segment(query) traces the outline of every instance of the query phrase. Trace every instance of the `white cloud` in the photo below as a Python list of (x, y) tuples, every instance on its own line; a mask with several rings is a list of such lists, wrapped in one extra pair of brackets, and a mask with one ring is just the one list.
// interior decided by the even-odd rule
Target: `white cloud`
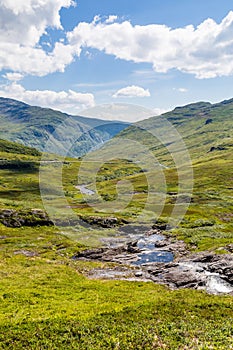
[(22, 44), (21, 45), (33, 46), (38, 43), (39, 39), (46, 31), (46, 27), (62, 28), (60, 20), (59, 10), (63, 7), (69, 7), (73, 4), (71, 0), (6, 0), (0, 0), (0, 16), (1, 20), (0, 25), (0, 36), (1, 42)]
[(85, 56), (88, 57), (86, 58), (90, 60), (93, 59), (94, 56), (92, 52), (89, 52), (88, 49), (85, 53)]
[(65, 67), (73, 61), (74, 55), (78, 55), (81, 53), (72, 46), (57, 42), (52, 52), (46, 53), (38, 44), (41, 37), (46, 31), (47, 27), (62, 29), (59, 12), (62, 7), (68, 7), (74, 4), (71, 0), (0, 0), (0, 70), (4, 69), (8, 69), (16, 72), (41, 76), (58, 71), (64, 71)]
[(67, 113), (74, 114), (85, 108), (89, 108), (94, 106), (95, 104), (94, 96), (92, 94), (76, 92), (72, 90), (64, 91), (57, 92), (49, 90), (25, 90), (24, 87), (16, 82), (14, 82), (9, 85), (5, 85), (1, 87), (0, 94), (3, 97), (11, 98), (22, 101), (29, 104), (34, 105), (56, 109)]
[(62, 29), (60, 18), (60, 11), (62, 7), (70, 7), (75, 3), (71, 0), (0, 0), (0, 70), (6, 69), (17, 73), (43, 76), (57, 71), (64, 72), (65, 68), (72, 63), (74, 59), (80, 55), (82, 49), (92, 48), (100, 50), (117, 58), (138, 63), (151, 63), (155, 72), (165, 73), (172, 69), (176, 69), (182, 72), (193, 74), (199, 79), (212, 77), (233, 75), (233, 11), (229, 12), (220, 24), (211, 19), (207, 19), (197, 27), (190, 25), (185, 27), (172, 29), (165, 25), (152, 24), (144, 26), (132, 25), (128, 20), (121, 23), (115, 22), (119, 17), (112, 15), (104, 19), (96, 15), (92, 23), (79, 23), (72, 32), (67, 33), (68, 45), (63, 42), (56, 42), (50, 52), (46, 52), (39, 44), (42, 35), (46, 33), (47, 28), (53, 28)]
[(116, 98), (121, 97), (150, 97), (150, 93), (149, 90), (145, 90), (144, 88), (137, 86), (133, 85), (121, 89), (116, 92), (112, 97)]
[(171, 110), (171, 109), (156, 108), (153, 109), (154, 115), (158, 116), (163, 114)]
[(118, 18), (118, 16), (114, 15), (110, 15), (105, 22), (106, 23), (108, 24), (111, 23), (115, 22)]
[(187, 90), (189, 89), (185, 88), (179, 87), (181, 88), (173, 88), (174, 91), (179, 91), (177, 92), (185, 93), (189, 91)]
[(93, 108), (90, 108), (83, 111), (81, 113), (82, 116), (91, 117), (106, 120), (125, 121), (130, 122), (134, 122), (146, 119), (155, 115), (153, 111), (144, 107), (133, 104), (113, 103), (109, 104), (98, 105)]
[(69, 44), (78, 48), (83, 47), (88, 47), (95, 48), (121, 59), (138, 63), (143, 62), (151, 63), (156, 72), (166, 73), (169, 70), (174, 68), (184, 72), (193, 74), (198, 78), (212, 78), (218, 76), (225, 76), (233, 74), (233, 12), (229, 12), (219, 25), (213, 19), (208, 19), (203, 22), (196, 28), (191, 25), (181, 28), (172, 29), (165, 25), (152, 24), (147, 26), (133, 25), (128, 21), (121, 23), (103, 23), (99, 22), (85, 23), (80, 23), (72, 32), (68, 33)]
[(24, 76), (22, 75), (24, 74), (18, 73), (6, 73), (3, 77), (10, 81), (16, 81), (14, 82), (22, 80)]
[(73, 61), (75, 54), (80, 54), (76, 51), (75, 53), (75, 48), (69, 45), (65, 45), (61, 43), (56, 43), (55, 47), (52, 53), (47, 54), (43, 49), (39, 48), (35, 48), (27, 46), (20, 46), (19, 44), (1, 43), (0, 41), (0, 70), (7, 69), (25, 74), (29, 74), (33, 75), (42, 76), (58, 71), (63, 72), (67, 66)]
[(100, 15), (96, 15), (93, 20), (93, 24), (95, 24), (101, 21), (101, 16)]

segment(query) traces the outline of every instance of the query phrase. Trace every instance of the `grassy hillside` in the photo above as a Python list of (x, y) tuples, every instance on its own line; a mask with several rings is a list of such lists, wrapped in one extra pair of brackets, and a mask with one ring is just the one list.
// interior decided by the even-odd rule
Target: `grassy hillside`
[(4, 98), (0, 98), (0, 124), (1, 122), (0, 138), (22, 143), (27, 146), (34, 147), (39, 150), (43, 151), (48, 140), (50, 137), (51, 143), (47, 150), (52, 153), (62, 154), (67, 154), (77, 157), (83, 155), (93, 148), (97, 148), (104, 142), (108, 140), (127, 126), (127, 123), (115, 122), (100, 120), (89, 118), (68, 115), (55, 110), (28, 105), (19, 101)]
[[(177, 108), (165, 115), (176, 127), (186, 144), (191, 156), (194, 175), (194, 187), (190, 207), (178, 228), (171, 232), (190, 244), (190, 248), (199, 250), (212, 249), (223, 251), (226, 245), (232, 243), (233, 237), (232, 210), (233, 206), (232, 195), (233, 190), (231, 170), (233, 166), (232, 147), (233, 143), (232, 128), (233, 101), (226, 101), (216, 105), (211, 105), (207, 103), (199, 103)], [(117, 150), (120, 146), (118, 138), (107, 144), (99, 150), (90, 155), (90, 159), (97, 160), (111, 154), (113, 159), (102, 164), (94, 179), (99, 193), (103, 198), (107, 212), (98, 212), (85, 201), (97, 203), (94, 196), (83, 198), (82, 194), (75, 187), (78, 183), (77, 174), (82, 178), (78, 180), (87, 185), (88, 189), (93, 189), (93, 177), (95, 162), (75, 160), (68, 158), (62, 167), (63, 175), (63, 189), (68, 203), (77, 214), (85, 217), (90, 215), (101, 216), (113, 215), (133, 222), (144, 208), (151, 190), (148, 187), (147, 178), (150, 174), (147, 169), (142, 169), (140, 164), (137, 164), (138, 153), (135, 148), (135, 161), (121, 159), (128, 156), (129, 149), (122, 147), (122, 151)], [(163, 165), (163, 171), (166, 181), (166, 193), (165, 204), (159, 220), (167, 221), (177, 201), (182, 201), (178, 194), (178, 181), (176, 168), (168, 147), (161, 144), (153, 135), (153, 131), (158, 125), (158, 118), (154, 117), (130, 127), (121, 132), (120, 139), (137, 141), (139, 145), (145, 145), (147, 153), (151, 152), (155, 158)], [(7, 169), (3, 170), (4, 185), (1, 189), (3, 207), (14, 205), (19, 208), (30, 208), (32, 198), (36, 207), (43, 207), (39, 194), (38, 173), (35, 166), (36, 157), (32, 163), (36, 171), (29, 171), (26, 176), (23, 171), (18, 171), (16, 180), (14, 170)], [(55, 180), (59, 178), (60, 168), (56, 163), (48, 162), (39, 169), (44, 174), (44, 180), (47, 191), (45, 200), (59, 208), (60, 215), (64, 217), (65, 204), (60, 207), (57, 189), (61, 185)], [(127, 200), (132, 196), (127, 206), (118, 212), (113, 211), (117, 197), (117, 183), (122, 180), (129, 180), (133, 186), (129, 191), (128, 182), (121, 186)], [(160, 199), (154, 196), (155, 204), (148, 205), (143, 219), (152, 223), (156, 221), (153, 210), (156, 209), (156, 202)], [(79, 172), (80, 163), (85, 170), (81, 177)], [(85, 234), (77, 233), (77, 238), (82, 239)], [(123, 156), (118, 160), (120, 151)], [(51, 156), (51, 160), (60, 158)], [(150, 175), (156, 177), (156, 173)], [(145, 129), (152, 131), (148, 133)]]
[(232, 349), (232, 297), (207, 295), (203, 292), (189, 290), (169, 291), (164, 287), (151, 283), (116, 281), (105, 281), (89, 280), (82, 275), (90, 269), (104, 264), (75, 261), (71, 259), (73, 253), (81, 249), (79, 245), (60, 233), (54, 228), (41, 227), (37, 228), (10, 229), (0, 226), (2, 247), (0, 252), (1, 272), (0, 295), (1, 299), (0, 320), (0, 343), (1, 349), (78, 349), (82, 350), (115, 349), (168, 349), (173, 350), (188, 349)]
[[(43, 226), (11, 228), (0, 223), (0, 281), (0, 349), (86, 349), (90, 350), (107, 349), (136, 349), (140, 350), (163, 349), (175, 350), (186, 349), (231, 349), (233, 345), (232, 297), (207, 295), (205, 292), (188, 290), (171, 291), (154, 283), (88, 280), (85, 276), (86, 272), (94, 267), (112, 266), (111, 264), (76, 261), (72, 259), (73, 255), (85, 248), (85, 244), (96, 244), (98, 237), (112, 233), (111, 230), (80, 228), (71, 236), (68, 225), (62, 230), (52, 226)], [(225, 245), (232, 242), (232, 149), (229, 141), (224, 150), (216, 149), (209, 151), (212, 146), (217, 147), (226, 137), (215, 137), (219, 134), (231, 134), (230, 118), (226, 117), (226, 122), (218, 115), (218, 126), (208, 136), (208, 144), (198, 144), (198, 150), (192, 154), (195, 178), (195, 184), (193, 198), (190, 208), (180, 227), (172, 232), (187, 241), (193, 249), (223, 250)], [(39, 188), (39, 168), (47, 177), (48, 197), (59, 201), (56, 195), (56, 177), (61, 158), (53, 155), (44, 155), (45, 162), (40, 169), (41, 155), (33, 149), (26, 148), (21, 145), (0, 141), (0, 160), (12, 165), (0, 170), (1, 208), (25, 212), (33, 208), (43, 208)], [(123, 179), (130, 180), (134, 186), (134, 195), (129, 205), (122, 212), (112, 214), (133, 221), (135, 216), (141, 211), (147, 198), (148, 186), (146, 180), (146, 169), (142, 170), (139, 165), (128, 160), (117, 159), (105, 162), (99, 170), (96, 178), (97, 187), (110, 208), (112, 200), (116, 198), (116, 182)], [(83, 161), (67, 158), (63, 166), (63, 187), (69, 204), (78, 215), (111, 215), (107, 213), (99, 213), (87, 205), (80, 192), (76, 189), (78, 172)], [(141, 143), (148, 144), (160, 160), (170, 167), (164, 170), (168, 187), (168, 192), (162, 219), (166, 219), (176, 198), (177, 178), (171, 157), (164, 147), (144, 136), (143, 132), (137, 135)], [(189, 132), (190, 149), (198, 137), (205, 139), (198, 128), (195, 135)], [(193, 114), (191, 122), (197, 128), (205, 121)], [(188, 131), (188, 122), (185, 117), (181, 129), (185, 138)], [(89, 163), (83, 181), (88, 184), (90, 168), (94, 165)], [(123, 133), (128, 137), (137, 138), (132, 128)], [(30, 169), (22, 165), (26, 163), (33, 164)], [(155, 120), (151, 119), (147, 121), (154, 126)], [(15, 161), (21, 166), (15, 167)]]
[[(189, 209), (178, 228), (171, 232), (185, 240), (194, 249), (202, 250), (209, 249), (220, 249), (233, 242), (233, 222), (232, 218), (233, 200), (232, 172), (233, 164), (233, 125), (232, 121), (233, 115), (233, 100), (213, 105), (203, 102), (177, 108), (173, 111), (165, 114), (162, 118), (166, 118), (174, 125), (184, 141), (192, 161), (194, 187)], [(131, 190), (127, 182), (123, 187), (123, 192), (129, 196), (129, 190), (133, 195), (129, 205), (119, 213), (127, 219), (132, 219), (140, 213), (147, 202), (148, 194), (156, 190), (149, 186), (146, 178), (154, 177), (153, 183), (158, 187), (156, 183), (156, 169), (151, 172), (149, 165), (150, 161), (145, 162), (145, 168), (141, 169), (141, 164), (136, 163), (140, 156), (139, 146), (145, 147), (145, 152), (143, 156), (143, 161), (151, 154), (163, 167), (163, 171), (166, 181), (166, 194), (165, 205), (159, 220), (167, 221), (175, 205), (179, 202), (185, 201), (184, 196), (179, 198), (178, 189), (178, 178), (176, 165), (174, 161), (174, 152), (178, 160), (182, 153), (174, 146), (176, 141), (169, 140), (170, 136), (166, 129), (161, 132), (165, 135), (166, 145), (162, 144), (154, 135), (158, 134), (159, 118), (154, 117), (131, 126), (120, 133), (118, 137), (110, 141), (99, 151), (93, 153), (85, 163), (86, 171), (82, 179), (86, 184), (90, 183), (89, 188), (92, 189), (91, 180), (94, 169), (91, 160), (106, 158), (106, 155), (122, 154), (123, 159), (134, 153), (136, 164), (130, 161), (116, 159), (106, 163), (99, 171), (96, 177), (97, 188), (99, 192), (106, 201), (106, 206), (111, 208), (112, 201), (117, 198), (116, 184), (121, 180), (129, 180), (133, 186)], [(157, 206), (152, 204), (147, 210), (145, 220), (154, 218), (154, 210)], [(67, 182), (67, 187), (73, 195), (73, 205), (82, 203)], [(138, 146), (125, 148), (122, 140), (137, 142)], [(122, 151), (118, 150), (123, 143)], [(82, 210), (86, 210), (84, 202)], [(181, 176), (185, 176), (181, 169)], [(90, 209), (94, 215), (94, 210)]]
[[(232, 124), (233, 114), (233, 100), (229, 100), (213, 105), (204, 102), (196, 103), (182, 107), (177, 107), (174, 110), (163, 115), (167, 120), (173, 124), (182, 137), (190, 153), (192, 160), (209, 157), (208, 153), (228, 150), (233, 147), (233, 128)], [(167, 162), (170, 159), (168, 151), (163, 147), (158, 142), (152, 135), (156, 130), (158, 121), (158, 117), (152, 117), (124, 130), (120, 135), (122, 137), (137, 139), (141, 142), (147, 144), (157, 157), (159, 160)], [(151, 131), (151, 133), (143, 132), (144, 129)], [(224, 159), (224, 151), (222, 154)]]
[(42, 154), (39, 151), (30, 147), (23, 146), (23, 145), (13, 142), (8, 142), (10, 141), (0, 139), (0, 150), (2, 157), (4, 152), (7, 153), (17, 154), (24, 155), (39, 156)]

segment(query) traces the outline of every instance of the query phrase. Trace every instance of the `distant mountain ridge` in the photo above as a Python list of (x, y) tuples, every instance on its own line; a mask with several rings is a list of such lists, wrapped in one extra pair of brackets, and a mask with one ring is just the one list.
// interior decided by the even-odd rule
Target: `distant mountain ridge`
[(138, 140), (141, 143), (146, 144), (149, 150), (153, 151), (160, 160), (166, 159), (164, 158), (164, 154), (169, 152), (160, 143), (153, 135), (158, 129), (159, 118), (166, 118), (174, 126), (181, 136), (189, 151), (192, 159), (198, 158), (207, 153), (217, 150), (221, 151), (226, 149), (233, 148), (233, 99), (232, 99), (213, 104), (206, 102), (198, 102), (179, 107), (160, 116), (150, 117), (150, 118), (136, 123), (130, 126), (121, 132), (118, 136), (128, 139)]
[(0, 97), (0, 124), (1, 122), (0, 138), (12, 141), (20, 142), (26, 146), (33, 147), (43, 152), (46, 142), (51, 139), (49, 151), (59, 154), (64, 155), (68, 153), (70, 156), (77, 157), (81, 156), (93, 149), (97, 148), (117, 134), (129, 125), (128, 123), (113, 121), (100, 120), (93, 118), (74, 116), (69, 115), (52, 109), (33, 106), (27, 104), (16, 100)]
[[(26, 146), (33, 147), (42, 152), (46, 143), (50, 139), (50, 145), (49, 152), (76, 157), (82, 156), (91, 150), (98, 149), (101, 145), (117, 135), (129, 138), (136, 139), (141, 142), (150, 143), (153, 149), (155, 140), (150, 139), (150, 135), (138, 134), (138, 128), (142, 127), (152, 131), (156, 126), (158, 118), (156, 116), (136, 123), (131, 125), (129, 123), (103, 120), (79, 116), (73, 116), (51, 109), (32, 106), (19, 101), (0, 97), (0, 121), (1, 125), (0, 138), (21, 143)], [(207, 102), (199, 102), (177, 107), (172, 111), (165, 113), (160, 117), (165, 117), (174, 125), (181, 135), (187, 146), (194, 156), (199, 156), (202, 151), (207, 152), (215, 149), (220, 150), (227, 147), (232, 147), (233, 98), (214, 104)]]

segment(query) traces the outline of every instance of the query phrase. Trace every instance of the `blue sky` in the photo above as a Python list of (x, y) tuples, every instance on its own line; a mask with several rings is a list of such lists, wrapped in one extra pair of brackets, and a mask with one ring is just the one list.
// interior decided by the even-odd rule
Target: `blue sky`
[(49, 0), (45, 2), (38, 0), (17, 0), (17, 4), (12, 0), (2, 0), (0, 10), (1, 21), (0, 26), (0, 67), (1, 71), (0, 86), (0, 95), (17, 99), (30, 104), (49, 107), (73, 114), (81, 114), (84, 109), (108, 103), (128, 103), (142, 106), (159, 113), (181, 105), (201, 100), (215, 102), (233, 97), (233, 1), (221, 0), (195, 0), (146, 0), (142, 1), (128, 0)]

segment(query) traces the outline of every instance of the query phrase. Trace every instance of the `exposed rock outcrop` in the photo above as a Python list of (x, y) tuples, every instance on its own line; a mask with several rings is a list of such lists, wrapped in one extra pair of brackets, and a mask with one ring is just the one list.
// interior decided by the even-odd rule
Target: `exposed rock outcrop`
[(113, 228), (120, 225), (129, 223), (126, 220), (117, 218), (118, 217), (104, 217), (90, 216), (86, 217), (82, 216), (80, 219), (87, 223), (87, 224), (96, 226), (104, 228)]
[[(105, 247), (96, 249), (86, 250), (74, 256), (73, 259), (96, 260), (101, 261), (118, 263), (115, 267), (91, 270), (87, 275), (91, 278), (118, 279), (145, 281), (151, 281), (166, 285), (172, 289), (187, 288), (205, 290), (210, 293), (217, 294), (225, 293), (233, 295), (233, 254), (225, 254), (217, 255), (210, 252), (195, 253), (190, 255), (184, 242), (175, 240), (171, 235), (155, 242), (155, 246), (153, 251), (157, 253), (162, 252), (172, 252), (175, 258), (173, 262), (166, 263), (157, 261), (139, 264), (140, 256), (145, 250), (139, 248), (139, 241), (135, 240), (127, 241), (123, 244), (114, 248), (109, 248)], [(151, 254), (151, 250), (147, 253)]]
[(47, 214), (47, 213), (40, 209), (22, 210), (16, 211), (18, 210), (12, 209), (3, 209), (1, 210), (0, 211), (0, 221), (4, 226), (15, 228), (25, 226), (49, 226), (53, 225), (53, 223), (49, 218)]

